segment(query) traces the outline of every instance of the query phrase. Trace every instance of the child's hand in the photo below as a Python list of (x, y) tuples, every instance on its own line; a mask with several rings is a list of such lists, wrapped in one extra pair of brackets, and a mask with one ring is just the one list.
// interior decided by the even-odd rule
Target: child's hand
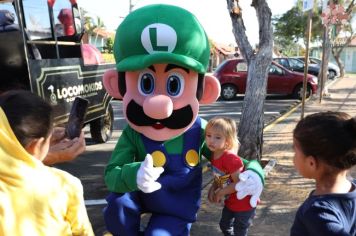
[(208, 198), (209, 202), (213, 203), (214, 201), (214, 191), (211, 191), (212, 186), (209, 190), (208, 194)]
[(208, 191), (208, 198), (209, 202), (213, 203), (215, 202), (214, 200), (215, 196), (215, 192), (217, 188), (216, 184), (214, 183), (216, 182), (213, 182)]
[(51, 145), (59, 143), (59, 142), (65, 138), (65, 128), (61, 127), (54, 127), (52, 133), (51, 140), (50, 138), (50, 143)]
[(220, 191), (223, 189), (219, 189), (215, 192), (214, 197), (214, 202), (217, 203), (221, 203), (225, 196), (223, 193), (223, 191)]
[(85, 151), (86, 145), (84, 136), (84, 132), (82, 131), (79, 137), (71, 140), (64, 137), (64, 129), (60, 128), (56, 128), (53, 133), (51, 140), (51, 144), (47, 155), (43, 162), (46, 165), (51, 165), (64, 162), (72, 161), (82, 153)]

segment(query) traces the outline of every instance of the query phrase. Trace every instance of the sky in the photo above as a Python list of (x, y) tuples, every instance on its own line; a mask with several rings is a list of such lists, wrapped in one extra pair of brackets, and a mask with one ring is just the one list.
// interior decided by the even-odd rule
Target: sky
[[(133, 10), (146, 5), (156, 3), (162, 3), (174, 5), (182, 7), (193, 13), (198, 19), (203, 26), (208, 35), (208, 37), (217, 43), (228, 45), (232, 44), (236, 45), (232, 30), (232, 23), (227, 8), (226, 0), (131, 0), (133, 6)], [(108, 30), (115, 30), (129, 12), (129, 6), (130, 0), (103, 0), (99, 3), (105, 2), (105, 4), (98, 4), (98, 1), (88, 0), (81, 1), (78, 1), (79, 5), (89, 12), (94, 16), (100, 16)], [(239, 2), (242, 9), (242, 14), (245, 26), (246, 26), (246, 33), (250, 43), (253, 46), (258, 43), (258, 25), (255, 8), (250, 6), (252, 0), (240, 0)], [(266, 0), (274, 16), (280, 15), (291, 9), (295, 4), (296, 0)]]

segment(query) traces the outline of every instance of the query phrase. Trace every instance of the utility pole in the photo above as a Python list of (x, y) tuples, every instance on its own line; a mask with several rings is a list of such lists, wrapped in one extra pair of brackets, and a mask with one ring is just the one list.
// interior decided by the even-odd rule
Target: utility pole
[(305, 58), (304, 76), (303, 85), (303, 94), (302, 98), (301, 115), (301, 119), (303, 119), (304, 115), (304, 110), (307, 85), (307, 77), (309, 62), (309, 47), (311, 35), (312, 22), (313, 8), (314, 4), (314, 0), (304, 0), (303, 3), (303, 11), (310, 11), (308, 12), (307, 29), (307, 40)]
[(131, 13), (134, 5), (132, 4), (132, 0), (129, 0), (129, 13)]

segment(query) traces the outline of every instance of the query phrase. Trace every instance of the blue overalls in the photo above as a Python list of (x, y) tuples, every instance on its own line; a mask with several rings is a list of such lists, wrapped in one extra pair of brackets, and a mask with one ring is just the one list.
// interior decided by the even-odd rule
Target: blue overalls
[(162, 188), (152, 193), (144, 193), (140, 191), (129, 192), (122, 194), (112, 193), (107, 197), (108, 204), (104, 212), (106, 225), (108, 230), (115, 235), (127, 235), (131, 236), (138, 235), (140, 226), (140, 220), (141, 214), (147, 212), (152, 213), (150, 220), (145, 230), (145, 235), (160, 236), (168, 235), (166, 236), (188, 236), (192, 222), (196, 221), (196, 214), (199, 208), (200, 204), (202, 180), (202, 170), (199, 158), (199, 152), (201, 137), (201, 121), (199, 116), (190, 129), (184, 133), (183, 150), (182, 154), (167, 154), (163, 142), (153, 141), (142, 135), (142, 140), (144, 144), (146, 151), (151, 154), (154, 160), (154, 164), (163, 166), (164, 171), (157, 181), (162, 184)]

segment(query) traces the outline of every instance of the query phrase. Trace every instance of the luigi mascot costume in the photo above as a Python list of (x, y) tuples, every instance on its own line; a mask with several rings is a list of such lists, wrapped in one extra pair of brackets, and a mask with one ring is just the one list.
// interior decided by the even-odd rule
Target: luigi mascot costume
[[(123, 235), (134, 236), (139, 234), (141, 213), (152, 213), (144, 231), (144, 235), (189, 235), (192, 223), (196, 221), (196, 216), (200, 205), (202, 181), (201, 155), (209, 159), (211, 155), (204, 142), (204, 129), (207, 122), (198, 116), (199, 104), (209, 104), (215, 102), (220, 93), (220, 84), (214, 76), (204, 76), (209, 62), (210, 50), (207, 35), (197, 19), (189, 12), (179, 7), (161, 4), (144, 6), (130, 13), (117, 29), (114, 46), (114, 52), (116, 63), (116, 70), (107, 71), (104, 75), (103, 82), (108, 93), (115, 98), (122, 99), (124, 116), (129, 124), (124, 128), (105, 171), (105, 182), (111, 194), (107, 198), (107, 205), (104, 210), (104, 216), (107, 229), (114, 235)], [(241, 191), (243, 196), (252, 195), (251, 205), (255, 205), (263, 187), (263, 171), (257, 161), (246, 162), (246, 178), (241, 179), (245, 184)]]

